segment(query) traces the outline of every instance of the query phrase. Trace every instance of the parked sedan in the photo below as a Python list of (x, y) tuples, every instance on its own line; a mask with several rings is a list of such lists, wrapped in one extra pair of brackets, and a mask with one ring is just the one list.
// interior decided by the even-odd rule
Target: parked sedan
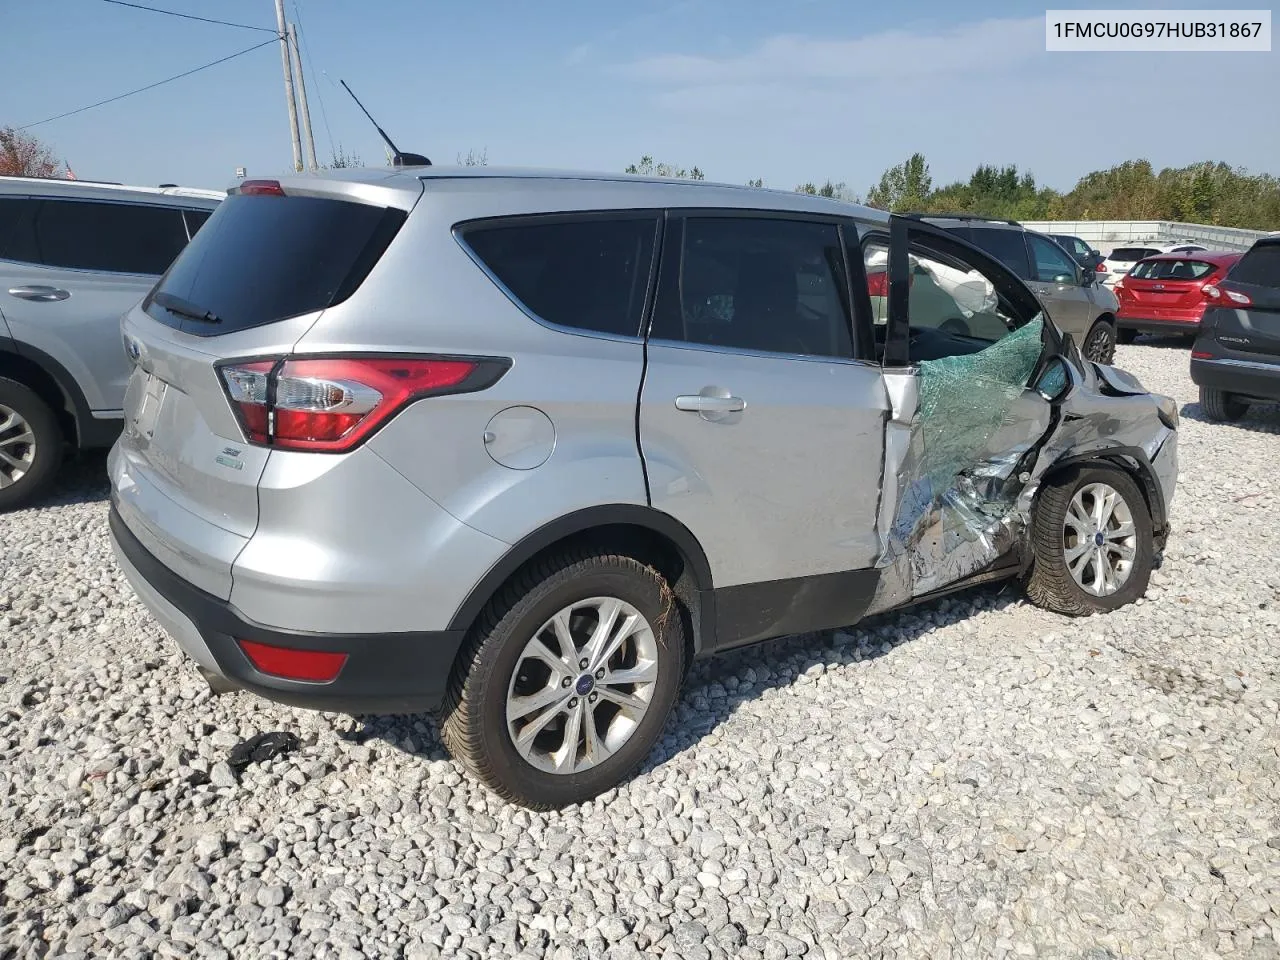
[(1251, 402), (1280, 402), (1280, 235), (1269, 235), (1258, 240), (1231, 269), (1222, 283), (1206, 285), (1204, 292), (1210, 303), (1200, 324), (1200, 334), (1193, 347), (1190, 366), (1191, 379), (1200, 387), (1200, 406), (1205, 416), (1213, 420), (1236, 420), (1245, 415)]
[(1121, 342), (1129, 343), (1139, 332), (1197, 334), (1206, 305), (1212, 301), (1204, 294), (1204, 288), (1219, 283), (1243, 254), (1237, 252), (1204, 252), (1192, 254), (1162, 254), (1142, 260), (1113, 288), (1119, 301), (1118, 334)]

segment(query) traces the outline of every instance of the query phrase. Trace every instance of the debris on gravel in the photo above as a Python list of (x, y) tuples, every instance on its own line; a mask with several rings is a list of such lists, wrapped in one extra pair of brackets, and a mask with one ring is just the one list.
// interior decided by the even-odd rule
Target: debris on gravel
[[(1180, 402), (1182, 473), (1170, 542), (1145, 599), (1112, 615), (1070, 621), (1027, 605), (1015, 585), (972, 591), (832, 634), (789, 639), (695, 665), (660, 746), (635, 778), (595, 801), (539, 815), (496, 801), (445, 756), (430, 718), (349, 718), (289, 709), (240, 693), (216, 697), (133, 596), (111, 558), (102, 457), (71, 468), (49, 502), (0, 517), (0, 956), (11, 957), (621, 958), (1069, 957), (1074, 959), (1280, 956), (1280, 479), (1280, 412), (1263, 406), (1231, 426), (1201, 420), (1184, 347), (1146, 341), (1118, 348), (1117, 363)], [(265, 730), (285, 735), (237, 752)]]

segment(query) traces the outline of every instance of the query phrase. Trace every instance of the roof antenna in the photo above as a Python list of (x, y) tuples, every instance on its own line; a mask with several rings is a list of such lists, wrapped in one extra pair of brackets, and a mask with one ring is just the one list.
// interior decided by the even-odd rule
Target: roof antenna
[(393, 165), (397, 167), (414, 166), (431, 166), (431, 161), (426, 157), (419, 154), (401, 152), (374, 119), (344, 80), (339, 78), (339, 82), (374, 126), (378, 133), (389, 147), (393, 155)]

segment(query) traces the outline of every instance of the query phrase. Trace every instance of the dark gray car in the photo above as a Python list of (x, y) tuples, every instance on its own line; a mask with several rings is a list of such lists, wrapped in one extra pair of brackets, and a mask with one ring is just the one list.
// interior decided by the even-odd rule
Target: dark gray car
[(0, 177), (0, 423), (8, 426), (0, 432), (0, 509), (14, 507), (38, 494), (56, 473), (67, 444), (79, 449), (108, 448), (122, 429), (125, 387), (131, 367), (119, 336), (119, 317), (146, 294), (225, 194), (179, 188), (145, 188), (77, 181)]
[(925, 219), (974, 244), (999, 259), (1030, 287), (1060, 329), (1071, 335), (1088, 360), (1110, 364), (1114, 359), (1118, 302), (1114, 293), (1098, 281), (1094, 271), (1081, 265), (1049, 236), (1028, 230), (1019, 223), (958, 215)]

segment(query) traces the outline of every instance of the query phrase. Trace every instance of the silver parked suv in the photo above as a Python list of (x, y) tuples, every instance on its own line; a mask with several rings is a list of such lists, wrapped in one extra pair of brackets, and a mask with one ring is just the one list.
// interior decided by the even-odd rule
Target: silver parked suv
[[(538, 808), (582, 801), (620, 782), (645, 758), (663, 727), (690, 659), (785, 634), (831, 628), (978, 582), (1019, 577), (1035, 601), (1070, 615), (1112, 610), (1141, 596), (1166, 535), (1176, 473), (1177, 409), (1120, 371), (1086, 362), (1009, 268), (936, 226), (822, 198), (694, 182), (430, 167), (245, 182), (217, 211), (144, 302), (123, 319), (123, 337), (136, 365), (126, 396), (127, 427), (111, 456), (111, 529), (120, 563), (139, 595), (209, 679), (298, 705), (347, 712), (441, 711), (443, 740), (458, 760), (503, 797)], [(885, 324), (875, 323), (867, 263), (884, 263)]]
[(1030, 287), (1060, 330), (1073, 336), (1087, 359), (1108, 364), (1113, 362), (1117, 336), (1118, 299), (1114, 292), (1098, 279), (1096, 271), (1077, 262), (1076, 257), (1050, 236), (1026, 229), (1016, 221), (993, 220), (977, 216), (947, 215), (929, 216), (927, 220), (974, 244), (998, 259)]
[(64, 443), (84, 449), (109, 447), (121, 431), (125, 385), (132, 367), (120, 344), (119, 317), (142, 298), (226, 194), (182, 188), (145, 188), (77, 181), (0, 177), (0, 511), (30, 501), (51, 481), (63, 457)]

